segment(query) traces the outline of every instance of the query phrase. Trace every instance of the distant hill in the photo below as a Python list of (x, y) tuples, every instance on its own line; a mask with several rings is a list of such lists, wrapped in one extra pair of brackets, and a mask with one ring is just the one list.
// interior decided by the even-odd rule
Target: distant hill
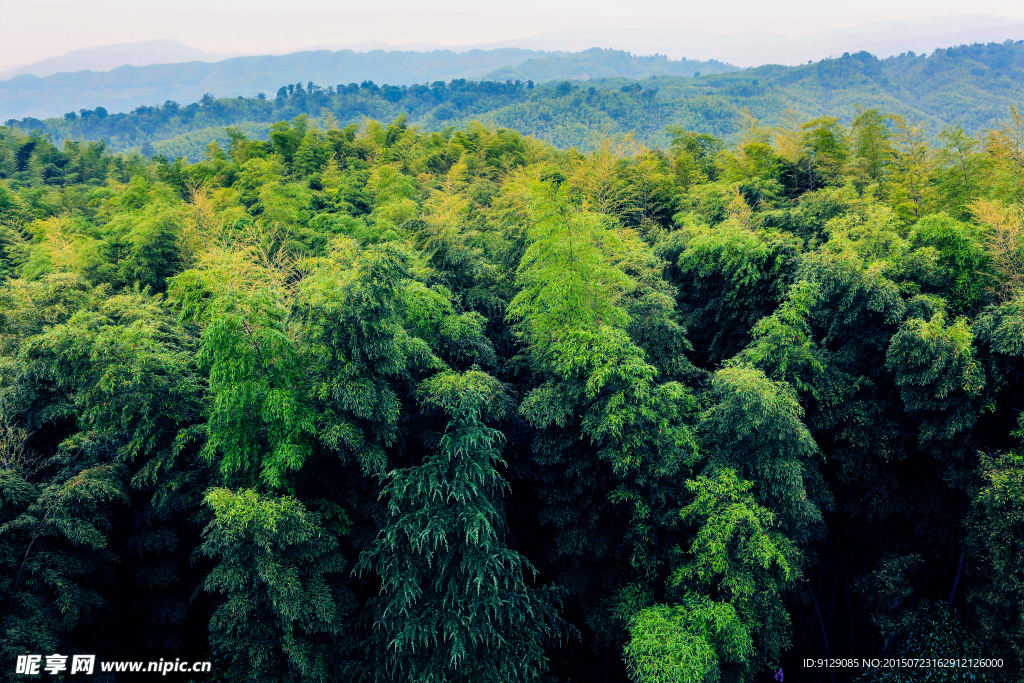
[(737, 70), (736, 67), (714, 60), (703, 61), (686, 59), (673, 60), (663, 55), (636, 56), (620, 50), (593, 48), (581, 52), (565, 54), (551, 54), (529, 59), (517, 65), (503, 67), (486, 74), (485, 79), (501, 81), (510, 80), (532, 80), (538, 82), (558, 80), (570, 80), (583, 81), (599, 78), (620, 77), (636, 79), (649, 78), (653, 76), (689, 76), (704, 74), (726, 73)]
[(193, 62), (144, 66), (125, 66), (104, 72), (61, 73), (42, 78), (24, 75), (0, 83), (0, 119), (59, 116), (67, 112), (100, 107), (111, 113), (160, 104), (166, 101), (192, 102), (209, 92), (221, 97), (252, 96), (262, 91), (272, 97), (281, 84), (314, 82), (324, 85), (370, 82), (409, 85), (440, 80), (498, 78), (489, 74), (507, 73), (509, 78), (521, 67), (541, 80), (574, 78), (583, 69), (590, 78), (619, 76), (637, 78), (663, 74), (723, 73), (737, 68), (715, 61), (703, 62), (632, 56), (620, 51), (601, 50), (577, 55), (511, 48), (462, 52), (439, 50), (427, 52), (377, 50), (365, 52), (319, 50), (285, 55), (239, 57), (212, 63)]
[[(848, 123), (861, 108), (874, 108), (922, 122), (933, 139), (945, 126), (960, 125), (973, 134), (1007, 119), (1011, 106), (1024, 104), (1024, 42), (956, 47), (940, 50), (928, 56), (907, 54), (882, 60), (863, 52), (795, 67), (769, 66), (693, 78), (670, 75), (642, 79), (594, 78), (588, 81), (554, 81), (536, 85), (525, 82), (457, 80), (409, 86), (362, 84), (323, 87), (299, 82), (264, 98), (206, 98), (186, 106), (141, 107), (128, 114), (112, 114), (98, 109), (65, 118), (25, 119), (13, 122), (26, 131), (38, 130), (59, 139), (105, 140), (112, 149), (129, 149), (198, 159), (212, 140), (226, 141), (225, 126), (240, 126), (248, 136), (265, 137), (272, 123), (305, 114), (316, 120), (328, 112), (341, 124), (360, 123), (366, 117), (389, 122), (404, 114), (411, 123), (429, 131), (464, 125), (473, 120), (517, 130), (562, 146), (591, 147), (601, 134), (632, 132), (655, 145), (667, 145), (666, 127), (671, 126), (727, 137), (739, 130), (745, 109), (771, 126), (781, 123), (789, 114), (805, 120), (830, 114)], [(592, 55), (616, 62), (621, 54), (598, 50)], [(518, 69), (542, 68), (525, 60)]]
[(6, 79), (25, 74), (41, 77), (68, 72), (77, 72), (85, 70), (103, 72), (127, 65), (140, 66), (197, 61), (212, 62), (227, 59), (235, 55), (207, 53), (172, 40), (153, 40), (89, 48), (77, 50), (31, 64), (0, 72), (0, 79)]
[(929, 54), (936, 49), (950, 46), (1024, 39), (1024, 21), (985, 15), (950, 15), (937, 17), (871, 23), (845, 28), (831, 29), (792, 38), (764, 31), (727, 35), (674, 26), (580, 28), (549, 32), (526, 38), (475, 46), (481, 48), (517, 47), (522, 49), (577, 51), (593, 47), (612, 47), (640, 55), (663, 54), (671, 58), (714, 59), (744, 67), (771, 64), (796, 65), (865, 50), (881, 58), (912, 52)]

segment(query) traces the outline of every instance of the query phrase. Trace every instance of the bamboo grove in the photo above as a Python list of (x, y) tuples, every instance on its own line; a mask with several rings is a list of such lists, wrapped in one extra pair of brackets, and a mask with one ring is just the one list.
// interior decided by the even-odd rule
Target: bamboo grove
[(274, 125), (266, 142), (229, 128), (230, 146), (210, 145), (202, 162), (107, 154), (100, 143), (64, 143), (0, 127), (0, 644), (5, 668), (21, 653), (90, 652), (114, 659), (209, 658), (216, 671), (202, 680), (418, 682), (625, 681), (640, 683), (766, 680), (781, 666), (799, 680), (884, 680), (884, 671), (800, 669), (804, 657), (999, 657), (1001, 669), (903, 672), (901, 680), (1019, 680), (1024, 673), (1024, 395), (1024, 117), (1012, 110), (1006, 123), (975, 138), (954, 127), (932, 140), (913, 122), (865, 109), (848, 126), (831, 117), (768, 128), (749, 115), (736, 142), (676, 129), (666, 151), (615, 136), (588, 154), (478, 125), (427, 134), (405, 123), (315, 127), (304, 117)]

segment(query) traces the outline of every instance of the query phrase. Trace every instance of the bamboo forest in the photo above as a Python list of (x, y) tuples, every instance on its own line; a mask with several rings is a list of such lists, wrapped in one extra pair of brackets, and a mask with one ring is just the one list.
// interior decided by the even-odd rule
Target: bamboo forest
[[(740, 683), (748, 681), (1021, 681), (1024, 669), (1024, 114), (1011, 107), (1000, 122), (976, 134), (952, 125), (938, 132), (885, 110), (768, 124), (745, 111), (737, 134), (726, 139), (674, 126), (660, 148), (628, 134), (609, 133), (588, 149), (561, 148), (512, 130), (474, 122), (426, 132), (404, 118), (351, 124), (303, 115), (272, 124), (265, 141), (232, 126), (193, 163), (0, 126), (0, 641), (6, 678), (18, 656), (91, 653), (99, 660), (207, 660), (212, 670), (165, 680), (405, 683)], [(97, 666), (93, 681), (127, 680)], [(79, 680), (70, 670), (40, 680)]]

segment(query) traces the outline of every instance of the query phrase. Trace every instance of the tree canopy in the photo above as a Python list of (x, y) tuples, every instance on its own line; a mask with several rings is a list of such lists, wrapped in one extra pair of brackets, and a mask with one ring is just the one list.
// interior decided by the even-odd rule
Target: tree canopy
[[(769, 124), (744, 112), (742, 137), (732, 144), (703, 132), (671, 127), (663, 150), (632, 136), (608, 136), (586, 153), (479, 123), (426, 133), (404, 117), (355, 125), (307, 117), (274, 122), (264, 141), (235, 126), (195, 164), (0, 128), (0, 647), (9, 662), (21, 654), (96, 653), (101, 660), (209, 659), (219, 680), (420, 682), (499, 681), (744, 682), (801, 670), (804, 658), (944, 657), (997, 659), (1000, 666), (905, 672), (910, 680), (1019, 680), (1024, 671), (1022, 636), (1024, 281), (1024, 230), (1019, 113), (975, 137), (957, 126), (929, 138), (915, 119), (866, 108), (848, 123), (829, 117)], [(802, 669), (807, 680), (885, 680), (886, 671)]]

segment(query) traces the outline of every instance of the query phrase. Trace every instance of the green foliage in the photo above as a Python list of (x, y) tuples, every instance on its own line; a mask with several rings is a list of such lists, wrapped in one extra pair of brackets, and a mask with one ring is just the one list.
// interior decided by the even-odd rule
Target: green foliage
[[(778, 306), (791, 280), (800, 243), (792, 235), (755, 231), (737, 221), (727, 221), (715, 227), (686, 225), (671, 235), (662, 248), (675, 262), (673, 276), (678, 288), (678, 298), (685, 325), (694, 332), (690, 334), (700, 357), (705, 357), (710, 365), (737, 353), (749, 339), (749, 331), (757, 321)], [(742, 199), (736, 196), (735, 201), (748, 211)]]
[(543, 646), (560, 630), (552, 591), (528, 587), (523, 574), (537, 574), (527, 560), (504, 545), (500, 501), (508, 486), (499, 474), (501, 433), (482, 422), (483, 411), (493, 412), (502, 399), (500, 386), (489, 376), (473, 370), (463, 375), (440, 374), (422, 385), (425, 404), (445, 411), (449, 421), (436, 453), (426, 456), (420, 466), (389, 472), (382, 494), (388, 498), (388, 517), (374, 545), (361, 557), (360, 568), (375, 571), (382, 579), (381, 596), (372, 604), (378, 661), (373, 676), (375, 680), (413, 680), (431, 683), (446, 681), (535, 681), (546, 668)]
[(0, 530), (1, 563), (0, 595), (5, 605), (3, 651), (8, 658), (17, 653), (59, 650), (76, 627), (95, 624), (106, 601), (96, 580), (109, 571), (113, 558), (106, 549), (111, 523), (111, 503), (126, 501), (123, 473), (117, 466), (106, 464), (82, 470), (63, 480), (58, 478), (47, 483), (32, 483), (32, 471), (22, 462), (19, 467), (8, 461), (0, 472), (0, 499), (4, 515)]
[[(975, 637), (965, 626), (961, 617), (947, 605), (935, 603), (919, 608), (914, 614), (907, 634), (896, 646), (892, 656), (902, 659), (947, 660), (976, 660), (987, 659), (993, 654), (980, 648)], [(992, 673), (1000, 674), (1000, 667), (935, 666), (931, 667), (909, 667), (886, 671), (873, 668), (861, 675), (857, 680), (865, 682), (884, 681), (912, 682), (981, 681), (996, 680)]]
[(574, 211), (556, 198), (552, 201), (544, 196), (551, 191), (539, 184), (531, 189), (537, 199), (537, 222), (531, 232), (531, 241), (520, 262), (517, 277), (520, 290), (508, 309), (513, 318), (524, 322), (524, 335), (533, 341), (541, 354), (557, 353), (551, 346), (558, 343), (557, 334), (561, 329), (589, 326), (622, 328), (627, 322), (626, 314), (616, 303), (624, 291), (634, 285), (629, 277), (610, 262), (626, 249), (622, 239), (612, 228), (613, 222), (603, 214)]
[[(776, 516), (769, 510), (756, 502), (750, 491), (753, 484), (738, 477), (734, 469), (715, 469), (709, 476), (701, 475), (685, 485), (695, 498), (681, 513), (682, 519), (699, 527), (691, 545), (683, 554), (685, 561), (674, 572), (670, 581), (677, 591), (707, 596), (733, 607), (740, 623), (730, 627), (729, 644), (724, 649), (727, 660), (741, 665), (740, 670), (758, 670), (775, 661), (788, 646), (790, 639), (790, 620), (783, 602), (783, 595), (800, 577), (800, 554), (793, 542), (777, 529)], [(752, 645), (745, 644), (735, 631), (751, 639)]]
[(985, 387), (985, 379), (982, 367), (976, 360), (971, 332), (964, 318), (947, 325), (941, 312), (936, 312), (929, 321), (913, 318), (908, 320), (893, 338), (886, 359), (887, 366), (894, 371), (906, 411), (920, 420), (918, 439), (922, 447), (936, 450), (947, 461), (963, 456), (962, 446), (955, 441), (973, 426), (979, 411), (972, 405)]
[[(614, 218), (572, 205), (562, 189), (536, 182), (529, 188), (533, 223), (528, 230), (528, 245), (519, 264), (517, 280), (521, 288), (509, 306), (510, 317), (517, 322), (539, 384), (521, 401), (519, 413), (540, 432), (534, 446), (546, 477), (578, 479), (578, 488), (570, 494), (549, 493), (556, 502), (549, 518), (560, 534), (559, 554), (583, 558), (592, 550), (580, 542), (602, 518), (628, 516), (624, 532), (631, 546), (627, 576), (645, 590), (651, 590), (658, 581), (657, 529), (677, 508), (680, 491), (676, 477), (686, 472), (696, 458), (696, 442), (692, 428), (697, 405), (690, 390), (676, 382), (658, 382), (659, 369), (647, 362), (645, 351), (630, 338), (629, 300), (647, 295), (646, 286), (626, 273), (645, 261), (647, 251), (630, 233), (615, 229)], [(614, 478), (598, 473), (609, 464)]]
[(905, 555), (888, 555), (879, 559), (873, 571), (861, 578), (858, 586), (871, 606), (871, 619), (883, 638), (883, 650), (887, 652), (895, 639), (908, 632), (916, 617), (914, 609), (908, 602), (913, 598), (915, 573), (921, 566), (923, 558), (915, 553)]
[(992, 350), (997, 353), (1015, 357), (1024, 357), (1024, 297), (1017, 297), (998, 306), (993, 306), (977, 319), (976, 329), (980, 338), (991, 345)]
[(400, 404), (394, 383), (414, 371), (420, 372), (443, 367), (422, 339), (409, 337), (402, 326), (403, 315), (401, 294), (407, 273), (405, 256), (394, 248), (387, 247), (363, 253), (355, 263), (337, 262), (327, 264), (302, 282), (295, 304), (303, 317), (302, 331), (305, 341), (304, 357), (313, 380), (310, 390), (315, 400), (319, 437), (322, 443), (347, 458), (355, 457), (364, 472), (382, 472), (386, 467), (385, 449), (392, 446), (397, 438)]
[(1024, 670), (1024, 657), (1021, 604), (1024, 587), (1021, 582), (1022, 550), (1024, 542), (1024, 459), (1016, 453), (982, 457), (980, 468), (984, 484), (977, 496), (972, 516), (970, 541), (981, 564), (982, 579), (973, 595), (981, 639), (988, 647), (985, 653), (1005, 657), (1008, 674), (1011, 678)]
[(703, 596), (695, 596), (687, 594), (678, 606), (658, 606), (645, 609), (633, 617), (630, 626), (631, 640), (624, 650), (631, 677), (639, 683), (711, 683), (722, 679), (720, 668), (723, 664), (745, 664), (752, 654), (753, 645), (749, 634), (732, 605), (713, 601)]
[(201, 382), (195, 373), (192, 343), (173, 322), (161, 302), (135, 292), (111, 296), (101, 288), (93, 293), (92, 310), (77, 310), (65, 322), (49, 326), (45, 331), (31, 338), (23, 348), (21, 359), (34, 381), (44, 383), (60, 391), (74, 410), (80, 432), (61, 445), (64, 450), (81, 449), (84, 454), (116, 446), (117, 460), (167, 456), (179, 427), (199, 419)]
[(251, 490), (231, 491), (217, 488), (208, 490), (205, 499), (214, 516), (203, 532), (202, 553), (218, 562), (204, 580), (205, 590), (222, 594), (222, 600), (210, 619), (211, 646), (227, 662), (227, 673), (233, 677), (258, 677), (264, 680), (332, 680), (345, 672), (347, 612), (351, 609), (352, 595), (336, 581), (345, 566), (343, 558), (334, 551), (338, 540), (318, 524), (320, 519), (292, 497), (264, 497)]
[(890, 138), (890, 132), (882, 115), (877, 109), (868, 109), (858, 113), (852, 124), (855, 154), (855, 181), (862, 187), (870, 184), (883, 182), (885, 169), (893, 154)]
[[(206, 453), (219, 461), (222, 473), (252, 481), (255, 476), (271, 487), (284, 487), (287, 473), (300, 469), (318, 442), (346, 457), (356, 456), (366, 471), (381, 471), (385, 463), (383, 448), (393, 442), (399, 402), (387, 378), (405, 373), (407, 356), (418, 356), (428, 366), (436, 362), (425, 348), (412, 342), (401, 327), (399, 289), (405, 272), (401, 253), (387, 249), (353, 261), (343, 244), (330, 258), (309, 261), (310, 274), (294, 287), (288, 283), (287, 263), (253, 263), (259, 252), (227, 251), (205, 270), (188, 272), (175, 279), (170, 292), (180, 304), (184, 319), (205, 322), (198, 360), (209, 367), (210, 391), (213, 397)], [(241, 282), (219, 281), (232, 268), (242, 269)]]
[[(284, 327), (287, 311), (282, 305), (280, 290), (266, 288), (252, 292), (233, 292), (204, 303), (210, 323), (204, 330), (198, 361), (209, 367), (209, 384), (213, 400), (208, 424), (209, 436), (205, 449), (210, 459), (222, 454), (221, 469), (227, 475), (239, 473), (253, 477), (256, 473), (271, 486), (281, 486), (283, 474), (301, 466), (309, 450), (309, 440), (316, 430), (309, 401), (297, 385), (302, 379), (303, 367), (295, 342), (287, 335)], [(188, 284), (194, 287), (201, 284), (190, 278), (174, 282), (173, 293)]]
[[(101, 146), (0, 128), (0, 614), (5, 657), (32, 652), (94, 652), (108, 660), (156, 660), (174, 651), (216, 662), (221, 680), (527, 680), (746, 681), (802, 657), (859, 658), (946, 651), (959, 639), (967, 651), (1003, 656), (1007, 681), (1020, 678), (1020, 407), (1024, 401), (1024, 213), (1020, 205), (1021, 116), (978, 137), (950, 128), (933, 145), (934, 120), (899, 107), (855, 110), (841, 90), (822, 101), (832, 112), (805, 122), (791, 93), (883, 76), (916, 93), (902, 77), (958, 55), (878, 61), (862, 54), (800, 67), (677, 81), (593, 84), (436, 83), (428, 86), (291, 86), (271, 100), (205, 100), (193, 109), (168, 105), (134, 115), (202, 124), (260, 111), (269, 142), (240, 125), (201, 141), (199, 162), (110, 154)], [(508, 128), (446, 124), (497, 107), (564, 140), (612, 121), (635, 123), (640, 135), (586, 136), (588, 151), (555, 148)], [(395, 113), (391, 123), (340, 124), (349, 108)], [(1018, 49), (963, 48), (979, 64)], [(638, 137), (672, 124), (659, 151)], [(425, 133), (411, 124), (422, 114), (441, 129)], [(764, 120), (726, 104), (741, 96)], [(672, 104), (691, 86), (702, 104)], [(709, 134), (738, 130), (735, 145)], [(940, 600), (957, 612), (921, 607)]]
[(976, 227), (942, 215), (930, 215), (919, 221), (913, 228), (911, 239), (917, 244), (934, 248), (938, 253), (938, 263), (946, 272), (942, 273), (943, 279), (940, 285), (940, 291), (949, 292), (949, 304), (954, 311), (969, 310), (985, 299), (986, 289), (985, 277), (989, 259), (979, 232)]
[(809, 498), (805, 485), (805, 472), (813, 476), (820, 453), (812, 435), (801, 421), (802, 411), (791, 388), (787, 384), (770, 380), (759, 370), (747, 367), (729, 367), (716, 372), (712, 381), (713, 404), (702, 417), (701, 424), (713, 466), (732, 468), (743, 478), (756, 483), (758, 501), (772, 510), (787, 533), (800, 540), (808, 539), (822, 519), (818, 505)]

